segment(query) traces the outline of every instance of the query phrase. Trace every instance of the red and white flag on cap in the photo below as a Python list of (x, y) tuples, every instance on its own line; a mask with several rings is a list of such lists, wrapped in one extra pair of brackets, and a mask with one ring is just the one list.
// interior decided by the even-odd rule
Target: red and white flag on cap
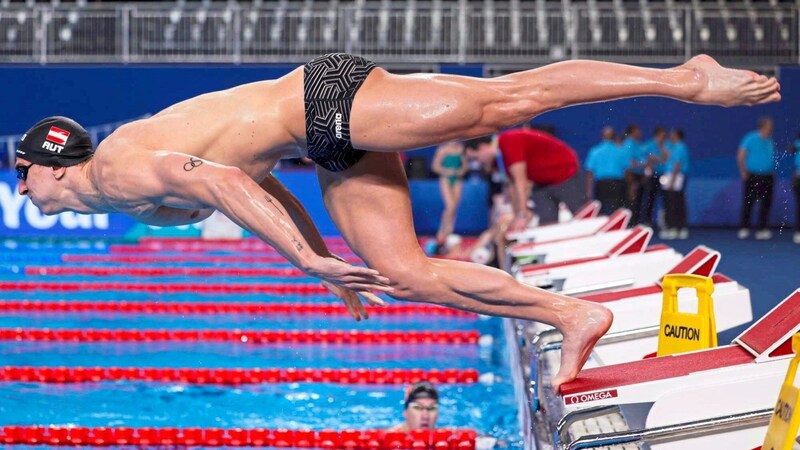
[(71, 134), (67, 131), (54, 126), (51, 127), (45, 140), (55, 143), (59, 145), (65, 145), (67, 140), (70, 135)]

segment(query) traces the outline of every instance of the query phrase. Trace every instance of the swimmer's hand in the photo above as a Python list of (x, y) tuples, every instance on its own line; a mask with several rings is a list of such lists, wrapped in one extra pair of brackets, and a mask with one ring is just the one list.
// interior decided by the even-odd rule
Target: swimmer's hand
[(375, 270), (364, 267), (354, 266), (333, 255), (329, 257), (318, 257), (306, 270), (307, 274), (341, 287), (361, 293), (373, 291), (390, 292), (394, 289), (389, 286), (389, 279), (381, 275)]
[(532, 219), (532, 214), (528, 213), (524, 213), (515, 217), (510, 223), (507, 229), (507, 233), (520, 232), (525, 230)]
[(322, 285), (343, 301), (348, 310), (356, 321), (360, 321), (363, 318), (368, 320), (369, 316), (359, 296), (360, 295), (370, 304), (376, 306), (385, 306), (385, 303), (380, 298), (373, 294), (368, 292), (360, 292), (359, 294), (352, 290), (335, 285), (323, 280)]

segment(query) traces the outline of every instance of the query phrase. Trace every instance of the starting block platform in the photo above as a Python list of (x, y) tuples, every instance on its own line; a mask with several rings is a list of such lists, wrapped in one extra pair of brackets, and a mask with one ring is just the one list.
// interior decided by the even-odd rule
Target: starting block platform
[[(557, 394), (551, 387), (536, 386), (541, 399), (532, 402), (535, 441), (540, 450), (592, 448), (666, 450), (755, 449), (764, 441), (768, 423), (774, 411), (775, 400), (793, 353), (792, 336), (800, 331), (800, 288), (734, 340), (731, 345), (676, 355), (632, 360), (622, 363), (584, 369), (575, 381), (563, 385)], [(557, 349), (559, 342), (553, 340), (545, 344), (533, 342), (531, 352), (548, 347), (550, 351)], [(545, 366), (538, 369), (531, 368), (541, 380), (558, 368)]]
[(640, 232), (643, 226), (638, 226), (631, 229), (624, 229), (598, 233), (588, 236), (560, 239), (549, 241), (530, 243), (520, 243), (511, 245), (508, 250), (513, 262), (544, 263), (552, 263), (585, 257), (606, 255), (630, 236)]
[(539, 226), (514, 233), (507, 233), (506, 238), (510, 241), (514, 241), (522, 243), (529, 242), (549, 241), (584, 236), (590, 236), (599, 233), (617, 230), (624, 230), (629, 223), (632, 213), (626, 209), (619, 209), (609, 216), (578, 216), (567, 222)]
[(666, 273), (683, 261), (683, 255), (664, 245), (648, 246), (653, 234), (652, 229), (645, 227), (637, 227), (624, 239), (602, 256), (590, 256), (548, 264), (530, 264), (521, 266), (511, 272), (517, 279), (527, 284), (572, 296), (630, 288), (650, 286), (662, 277)]

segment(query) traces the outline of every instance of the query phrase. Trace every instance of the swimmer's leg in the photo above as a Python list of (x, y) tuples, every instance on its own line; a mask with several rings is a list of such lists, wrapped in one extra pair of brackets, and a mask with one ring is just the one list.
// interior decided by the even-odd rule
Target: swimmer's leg
[(397, 154), (389, 153), (367, 152), (360, 162), (345, 171), (333, 173), (318, 169), (326, 207), (350, 247), (372, 267), (390, 279), (394, 288), (393, 297), (404, 300), (429, 302), (478, 313), (540, 321), (558, 328), (564, 335), (561, 369), (552, 382), (556, 385), (574, 379), (588, 357), (594, 344), (610, 328), (612, 313), (597, 304), (581, 301), (521, 284), (504, 272), (481, 265), (452, 261), (428, 259), (421, 250), (414, 232), (407, 180)]
[(567, 61), (491, 79), (429, 74), (393, 75), (381, 69), (374, 69), (355, 96), (350, 121), (352, 141), (355, 147), (377, 151), (402, 151), (429, 146), (444, 142), (491, 134), (526, 121), (544, 112), (576, 104), (596, 102), (636, 96), (664, 96), (688, 102), (728, 106), (761, 104), (780, 100), (779, 86), (776, 80), (748, 71), (723, 68), (708, 56), (701, 55), (680, 66), (669, 69), (655, 69), (593, 61)]
[(439, 181), (442, 198), (444, 204), (444, 208), (441, 216), (439, 229), (436, 235), (436, 239), (439, 244), (444, 243), (448, 236), (453, 233), (459, 205), (463, 189), (463, 181), (457, 180), (455, 184), (451, 184), (447, 177), (439, 177)]

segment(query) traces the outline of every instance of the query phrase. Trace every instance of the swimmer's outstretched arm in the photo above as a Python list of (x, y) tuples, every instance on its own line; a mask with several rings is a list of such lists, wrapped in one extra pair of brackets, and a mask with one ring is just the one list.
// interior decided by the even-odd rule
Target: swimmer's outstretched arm
[(332, 255), (313, 221), (308, 213), (296, 197), (283, 185), (278, 181), (276, 177), (270, 174), (260, 184), (261, 188), (270, 194), (282, 204), (299, 230), (311, 247), (318, 255), (328, 257)]
[[(320, 256), (338, 258), (330, 252), (316, 226), (307, 211), (292, 193), (271, 174), (260, 183), (261, 188), (276, 199), (279, 203), (283, 205), (300, 232), (315, 252)], [(332, 293), (342, 300), (352, 315), (357, 321), (361, 318), (368, 318), (368, 314), (358, 297), (354, 293), (323, 283)], [(380, 298), (368, 292), (360, 292), (361, 296), (369, 303), (373, 305), (384, 306), (385, 304)]]
[(275, 198), (266, 192), (253, 180), (238, 168), (221, 165), (199, 159), (190, 155), (172, 152), (156, 152), (145, 161), (141, 170), (141, 193), (164, 206), (190, 209), (215, 208), (236, 223), (270, 244), (290, 262), (308, 274), (338, 286), (357, 291), (390, 291), (388, 279), (371, 269), (353, 266), (337, 259), (318, 255), (300, 231), (283, 205)]

